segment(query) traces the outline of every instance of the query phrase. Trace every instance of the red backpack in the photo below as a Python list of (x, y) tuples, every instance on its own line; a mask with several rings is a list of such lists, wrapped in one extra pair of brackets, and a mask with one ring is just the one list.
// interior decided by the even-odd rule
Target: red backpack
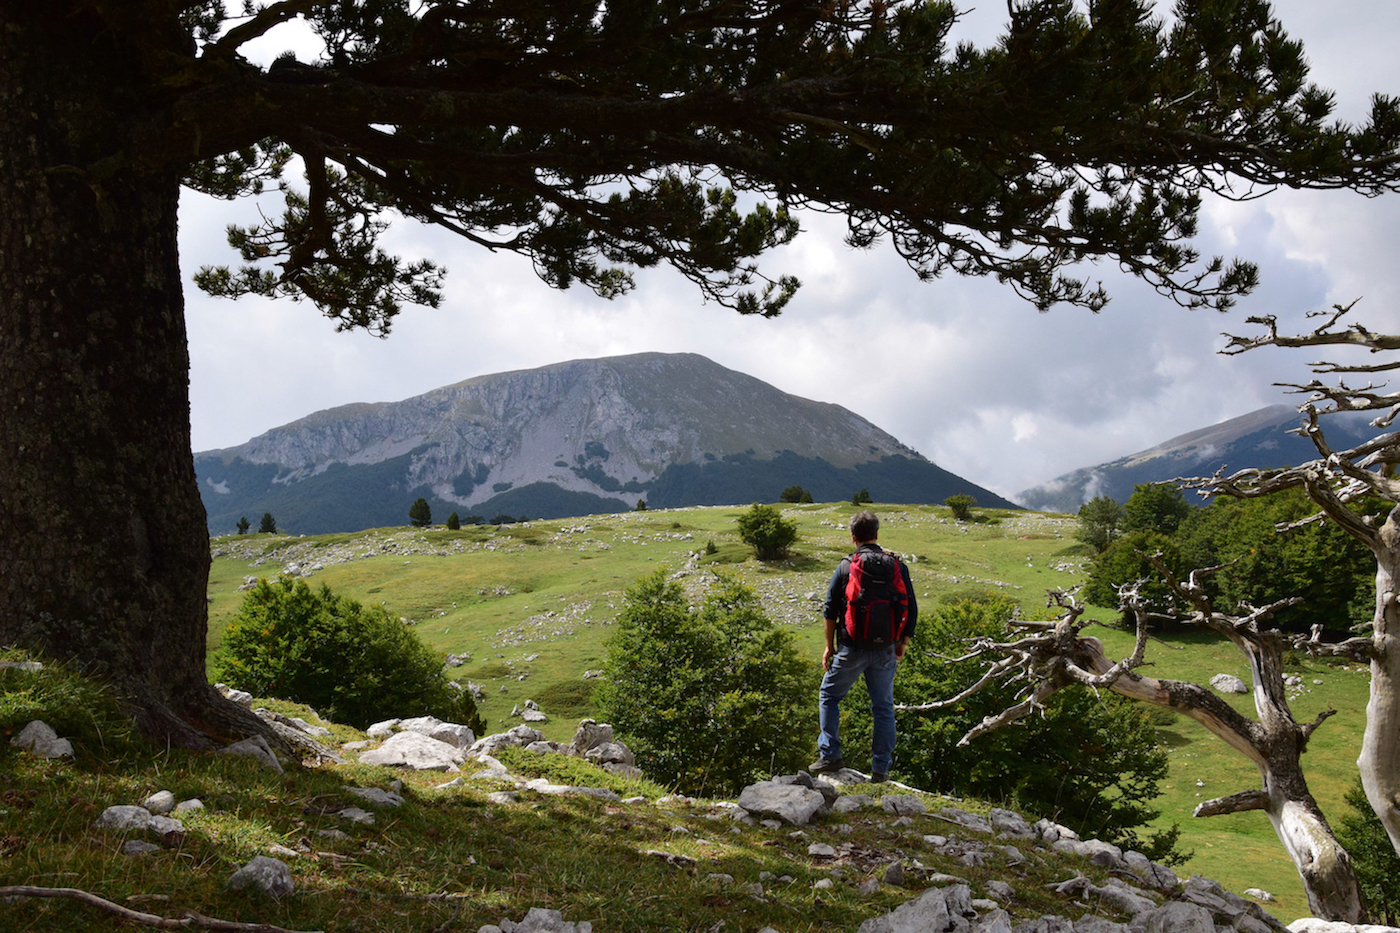
[(867, 649), (884, 648), (901, 640), (908, 622), (909, 597), (901, 562), (891, 553), (869, 549), (858, 549), (850, 558), (850, 571), (845, 593), (847, 604), (844, 622), (847, 634), (856, 647)]

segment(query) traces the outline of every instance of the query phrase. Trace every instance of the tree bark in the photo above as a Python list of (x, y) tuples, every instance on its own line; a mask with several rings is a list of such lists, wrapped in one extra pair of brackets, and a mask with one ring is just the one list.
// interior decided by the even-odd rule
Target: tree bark
[[(1284, 700), (1281, 661), (1278, 650), (1258, 641), (1232, 638), (1249, 659), (1253, 675), (1255, 704), (1260, 717), (1258, 723), (1247, 719), (1206, 688), (1193, 683), (1149, 678), (1130, 671), (1111, 681), (1110, 689), (1134, 700), (1166, 707), (1192, 718), (1256, 764), (1262, 788), (1203, 803), (1195, 810), (1196, 817), (1263, 809), (1298, 871), (1314, 917), (1356, 924), (1365, 920), (1365, 909), (1351, 859), (1337, 839), (1307, 785), (1300, 760), (1309, 730), (1295, 723)], [(1079, 669), (1101, 675), (1114, 668), (1097, 638), (1078, 639), (1079, 651), (1074, 660)]]
[(1364, 790), (1375, 813), (1382, 823), (1396, 852), (1400, 852), (1400, 607), (1397, 603), (1397, 587), (1400, 583), (1400, 506), (1396, 506), (1371, 543), (1377, 559), (1376, 600), (1373, 618), (1370, 692), (1366, 712), (1366, 723), (1358, 766)]
[(0, 644), (26, 646), (101, 677), (116, 687), (144, 731), (190, 747), (208, 746), (211, 734), (250, 734), (255, 728), (212, 690), (205, 676), (208, 540), (190, 446), (187, 350), (176, 236), (179, 179), (175, 171), (138, 171), (115, 165), (128, 127), (161, 104), (142, 84), (142, 67), (120, 38), (65, 3), (0, 1), (0, 568)]

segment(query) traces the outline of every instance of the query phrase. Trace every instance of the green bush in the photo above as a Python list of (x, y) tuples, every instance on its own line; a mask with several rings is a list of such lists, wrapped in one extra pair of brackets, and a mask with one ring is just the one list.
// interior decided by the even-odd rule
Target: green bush
[(961, 521), (967, 521), (973, 519), (971, 510), (976, 504), (976, 499), (968, 494), (957, 494), (946, 498), (944, 503), (951, 511), (954, 518)]
[(1352, 810), (1341, 819), (1336, 831), (1337, 837), (1351, 857), (1373, 923), (1395, 926), (1400, 919), (1400, 887), (1395, 884), (1400, 875), (1400, 859), (1390, 842), (1383, 826), (1371, 807), (1358, 776), (1344, 798)]
[(430, 715), (483, 730), (472, 697), (443, 676), (442, 660), (408, 628), (380, 607), (365, 607), (355, 600), (333, 594), (325, 585), (314, 593), (304, 581), (284, 576), (274, 583), (264, 579), (248, 594), (226, 632), (212, 669), (216, 679), (261, 697), (276, 697), (306, 704), (332, 720), (361, 728), (388, 718)]
[(609, 677), (598, 689), (599, 707), (649, 778), (692, 795), (734, 794), (746, 784), (775, 773), (791, 772), (802, 766), (815, 738), (817, 667), (799, 656), (788, 632), (775, 626), (762, 611), (755, 591), (723, 574), (700, 608), (690, 608), (682, 588), (659, 570), (629, 587), (614, 633), (608, 643), (605, 665)]
[(784, 519), (781, 512), (772, 506), (755, 504), (737, 520), (740, 539), (753, 548), (758, 560), (771, 560), (785, 557), (798, 535), (798, 527), (795, 521)]

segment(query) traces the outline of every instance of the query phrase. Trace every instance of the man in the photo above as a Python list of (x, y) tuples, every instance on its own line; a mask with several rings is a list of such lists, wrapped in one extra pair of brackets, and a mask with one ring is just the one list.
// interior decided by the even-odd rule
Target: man
[[(826, 643), (822, 660), (825, 672), (819, 692), (819, 722), (818, 758), (809, 768), (814, 773), (837, 771), (845, 767), (839, 739), (840, 703), (863, 673), (871, 705), (873, 732), (871, 765), (873, 782), (883, 782), (888, 779), (896, 738), (893, 686), (898, 660), (903, 657), (917, 620), (917, 603), (907, 567), (896, 559), (897, 572), (907, 595), (907, 619), (884, 644), (861, 647), (847, 630), (846, 622), (852, 557), (843, 559), (830, 580), (823, 613)], [(867, 555), (885, 553), (877, 543), (879, 520), (871, 511), (862, 511), (851, 518), (849, 527), (857, 558), (865, 564)]]

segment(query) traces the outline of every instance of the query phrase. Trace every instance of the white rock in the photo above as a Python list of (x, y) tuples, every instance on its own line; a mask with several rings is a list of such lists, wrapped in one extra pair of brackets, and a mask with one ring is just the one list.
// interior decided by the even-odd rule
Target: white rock
[(201, 800), (197, 798), (193, 798), (188, 800), (180, 802), (175, 808), (174, 812), (178, 814), (186, 813), (204, 810), (205, 806)]
[(153, 815), (166, 815), (175, 809), (177, 801), (173, 793), (167, 790), (163, 790), (151, 795), (143, 802), (143, 806)]
[(252, 888), (276, 899), (291, 894), (295, 888), (289, 867), (279, 860), (265, 856), (256, 856), (229, 878), (228, 887), (234, 891)]
[(147, 825), (147, 830), (156, 835), (163, 836), (169, 833), (184, 833), (184, 827), (180, 820), (161, 815), (152, 815)]
[(401, 807), (406, 800), (400, 794), (383, 790), (379, 788), (346, 787), (347, 791), (363, 799), (373, 806), (384, 807)]
[(335, 813), (339, 817), (357, 823), (365, 825), (373, 825), (375, 822), (374, 814), (357, 807), (350, 807)]
[(458, 766), (466, 760), (466, 755), (459, 748), (415, 732), (400, 732), (390, 736), (379, 748), (360, 754), (360, 763), (397, 767), (404, 767), (414, 770), (433, 770), (453, 772), (460, 770)]
[(122, 831), (145, 830), (151, 822), (151, 813), (143, 807), (128, 805), (118, 805), (106, 808), (94, 823), (94, 827)]
[(251, 757), (259, 761), (269, 768), (279, 773), (284, 773), (283, 768), (262, 736), (255, 736), (227, 746), (220, 750), (220, 754)]
[(36, 757), (47, 760), (63, 757), (74, 757), (74, 751), (70, 741), (65, 738), (60, 738), (51, 727), (39, 720), (35, 720), (28, 723), (18, 734), (11, 738), (10, 743), (26, 750)]
[(738, 799), (739, 806), (754, 815), (772, 815), (796, 826), (805, 825), (825, 804), (825, 798), (820, 792), (797, 784), (776, 784), (769, 781), (746, 786)]
[(1210, 678), (1210, 685), (1221, 693), (1246, 694), (1250, 692), (1249, 688), (1243, 680), (1235, 675), (1220, 673)]

